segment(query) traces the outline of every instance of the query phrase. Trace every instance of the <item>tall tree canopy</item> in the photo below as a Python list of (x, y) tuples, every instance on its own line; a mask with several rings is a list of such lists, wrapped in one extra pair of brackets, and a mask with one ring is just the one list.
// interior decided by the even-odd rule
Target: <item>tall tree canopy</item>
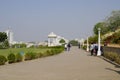
[(63, 43), (65, 43), (65, 41), (66, 40), (62, 39), (58, 42)]
[(7, 36), (5, 32), (0, 32), (0, 42), (4, 42), (7, 38)]
[(102, 35), (108, 32), (109, 30), (110, 29), (106, 26), (104, 25), (107, 25), (103, 22), (100, 22), (96, 24), (93, 29), (94, 33), (94, 34), (98, 35), (98, 28), (102, 29), (101, 30), (101, 33)]
[(108, 24), (108, 28), (109, 27), (111, 31), (115, 31), (116, 29), (120, 28), (120, 10), (118, 11), (112, 11), (111, 15), (107, 18), (106, 23)]
[(110, 31), (114, 31), (120, 28), (120, 10), (118, 11), (112, 11), (112, 14), (111, 12), (110, 16), (107, 17), (105, 21), (101, 22), (99, 22), (96, 24), (95, 25), (93, 29), (94, 34), (96, 34), (97, 36), (98, 32), (98, 28), (101, 28), (101, 34), (103, 35)]
[(74, 40), (72, 40), (68, 43), (72, 44), (72, 46), (78, 46), (78, 41)]
[[(101, 34), (103, 35), (109, 32), (112, 32), (117, 30), (120, 29), (120, 10), (116, 11), (112, 11), (110, 15), (106, 18), (107, 19), (102, 22), (98, 22), (97, 25), (96, 23), (93, 29), (94, 34), (97, 35), (98, 35), (98, 28), (101, 28)], [(110, 43), (116, 43), (116, 44), (120, 43), (120, 39), (119, 35), (120, 37), (120, 32), (118, 32), (110, 36), (106, 36), (106, 38), (102, 41), (105, 42), (103, 41)], [(91, 42), (94, 42), (95, 38), (93, 37), (91, 37), (89, 38)]]

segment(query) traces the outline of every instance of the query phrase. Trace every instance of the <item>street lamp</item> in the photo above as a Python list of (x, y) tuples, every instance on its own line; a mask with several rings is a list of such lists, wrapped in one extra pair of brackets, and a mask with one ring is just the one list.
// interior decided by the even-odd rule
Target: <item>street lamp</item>
[(89, 47), (88, 36), (87, 39), (87, 51), (89, 51)]
[(102, 29), (98, 28), (98, 49), (97, 56), (101, 56), (101, 52), (100, 47), (101, 47), (100, 40), (100, 30)]

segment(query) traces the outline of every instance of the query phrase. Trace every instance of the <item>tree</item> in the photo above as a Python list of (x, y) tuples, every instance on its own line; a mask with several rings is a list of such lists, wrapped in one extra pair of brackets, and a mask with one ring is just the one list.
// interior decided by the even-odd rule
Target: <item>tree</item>
[(3, 48), (9, 48), (9, 44), (8, 40), (5, 40), (3, 43)]
[(115, 31), (116, 29), (120, 28), (120, 10), (118, 11), (112, 11), (111, 15), (110, 15), (106, 21), (111, 31)]
[(63, 43), (65, 43), (65, 41), (66, 40), (62, 39), (58, 42)]
[(89, 43), (94, 43), (98, 42), (98, 35), (94, 35), (94, 36), (89, 37)]
[(14, 48), (25, 48), (27, 45), (23, 43), (24, 44), (15, 44), (11, 46)]
[(70, 43), (71, 44), (74, 46), (78, 46), (78, 41), (74, 40), (71, 40)]
[(109, 29), (104, 22), (100, 22), (96, 24), (93, 29), (94, 34), (98, 35), (98, 28), (102, 29), (101, 30), (101, 35), (102, 35), (106, 34), (109, 30)]
[(5, 32), (0, 32), (0, 48), (8, 48), (9, 47), (9, 43), (7, 39), (7, 36)]
[(4, 42), (7, 38), (7, 36), (5, 32), (0, 32), (0, 42)]

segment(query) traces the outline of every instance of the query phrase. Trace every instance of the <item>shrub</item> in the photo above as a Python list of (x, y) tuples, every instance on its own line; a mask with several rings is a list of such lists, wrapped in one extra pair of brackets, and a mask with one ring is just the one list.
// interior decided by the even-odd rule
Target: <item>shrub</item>
[(43, 55), (43, 53), (37, 53), (38, 58), (41, 58)]
[(52, 50), (47, 50), (46, 52), (47, 56), (51, 56), (55, 54), (50, 51)]
[(6, 61), (7, 63), (7, 60), (5, 56), (1, 55), (0, 56), (0, 65), (4, 65), (5, 63)]
[(42, 52), (42, 56), (44, 57), (48, 56), (48, 54), (46, 50), (43, 54)]
[(11, 53), (10, 53), (7, 58), (8, 58), (8, 63), (14, 63), (16, 60), (15, 54)]
[(25, 60), (31, 60), (36, 58), (36, 53), (30, 52), (29, 52), (25, 54)]
[(115, 60), (115, 63), (116, 61), (119, 65), (120, 63), (120, 55), (118, 55)]
[(52, 49), (51, 51), (54, 55), (56, 53), (56, 49)]
[(16, 62), (21, 62), (23, 58), (23, 56), (19, 53), (17, 53), (16, 56)]
[(40, 54), (38, 53), (36, 53), (35, 58), (40, 58)]
[(31, 52), (30, 55), (31, 53), (31, 59), (36, 59), (36, 53)]
[(116, 63), (120, 64), (120, 55), (116, 53), (110, 52), (106, 52), (108, 53), (104, 53), (104, 57), (105, 57), (111, 60), (111, 61), (115, 61)]
[(25, 60), (31, 60), (31, 54), (30, 53), (26, 53), (25, 56)]
[(85, 45), (81, 47), (85, 50), (87, 49), (87, 46)]

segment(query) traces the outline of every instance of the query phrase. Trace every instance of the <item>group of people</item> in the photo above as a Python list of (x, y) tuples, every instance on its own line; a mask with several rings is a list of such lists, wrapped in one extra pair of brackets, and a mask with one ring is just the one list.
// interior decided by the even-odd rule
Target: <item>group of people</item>
[(70, 51), (71, 45), (70, 43), (66, 43), (65, 46), (65, 51)]
[[(91, 43), (90, 48), (91, 56), (94, 55), (96, 56), (98, 51), (98, 44), (94, 43)], [(103, 53), (102, 47), (100, 47), (101, 53)]]

